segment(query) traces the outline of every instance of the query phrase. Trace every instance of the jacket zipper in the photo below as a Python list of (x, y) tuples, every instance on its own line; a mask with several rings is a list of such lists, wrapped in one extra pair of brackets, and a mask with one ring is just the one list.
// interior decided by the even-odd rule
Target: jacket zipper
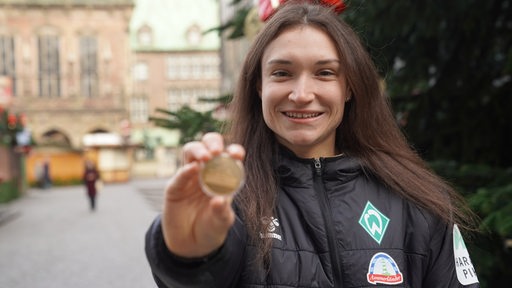
[(332, 267), (333, 283), (335, 287), (342, 287), (342, 278), (336, 242), (335, 234), (333, 228), (333, 222), (330, 203), (328, 200), (327, 194), (324, 187), (322, 177), (322, 161), (318, 158), (314, 158), (314, 165), (315, 169), (314, 186), (315, 190), (319, 195), (320, 202), (322, 213), (326, 227), (325, 226), (328, 242), (329, 248)]

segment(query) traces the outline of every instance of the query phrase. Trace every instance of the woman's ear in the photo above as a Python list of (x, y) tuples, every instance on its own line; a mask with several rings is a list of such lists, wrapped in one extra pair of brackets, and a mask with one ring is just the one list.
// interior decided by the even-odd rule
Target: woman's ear
[(352, 97), (352, 93), (351, 89), (348, 88), (347, 91), (346, 95), (345, 102), (349, 102), (350, 101)]
[(262, 90), (262, 85), (261, 80), (258, 80), (256, 84), (257, 86), (257, 91), (260, 98), (261, 98)]

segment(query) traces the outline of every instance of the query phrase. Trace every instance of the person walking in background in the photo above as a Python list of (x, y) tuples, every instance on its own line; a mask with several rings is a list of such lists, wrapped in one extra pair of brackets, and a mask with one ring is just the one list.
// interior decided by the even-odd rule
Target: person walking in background
[(41, 161), (37, 161), (35, 164), (34, 169), (34, 173), (37, 183), (37, 187), (42, 188), (44, 188), (44, 179), (43, 166), (43, 162)]
[[(206, 133), (201, 140), (187, 143), (183, 148), (183, 165), (170, 180), (165, 192), (163, 211), (148, 229), (145, 250), (155, 281), (159, 287), (305, 287), (339, 288), (362, 287), (479, 287), (479, 282), (460, 232), (463, 228), (474, 229), (474, 218), (461, 196), (441, 178), (434, 174), (410, 146), (398, 126), (380, 84), (380, 78), (370, 57), (354, 31), (335, 13), (335, 9), (317, 3), (338, 3), (342, 1), (286, 1), (266, 23), (248, 51), (230, 107), (232, 120), (227, 134)], [(235, 196), (209, 196), (201, 188), (202, 164), (222, 153), (226, 153), (245, 164), (245, 184)]]
[(42, 168), (42, 188), (44, 189), (51, 188), (52, 184), (51, 176), (50, 171), (50, 161), (48, 157), (43, 161)]
[(83, 181), (86, 188), (88, 197), (90, 202), (90, 208), (92, 212), (96, 209), (96, 205), (97, 185), (99, 181), (101, 181), (99, 173), (96, 167), (94, 162), (90, 160), (85, 160), (85, 169), (83, 177)]

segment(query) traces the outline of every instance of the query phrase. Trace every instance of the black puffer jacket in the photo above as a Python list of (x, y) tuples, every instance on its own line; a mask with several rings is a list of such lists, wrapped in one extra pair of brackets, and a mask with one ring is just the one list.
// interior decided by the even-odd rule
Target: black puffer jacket
[(268, 222), (268, 231), (262, 231), (261, 237), (273, 237), (272, 263), (269, 274), (250, 265), (255, 256), (255, 248), (247, 244), (247, 234), (242, 221), (238, 216), (223, 247), (215, 253), (203, 259), (180, 259), (170, 254), (163, 241), (159, 217), (151, 226), (146, 236), (146, 252), (155, 280), (159, 287), (368, 287), (413, 287), (479, 287), (478, 283), (463, 286), (459, 281), (465, 284), (477, 282), (473, 267), (457, 228), (450, 227), (428, 213), (391, 192), (372, 176), (365, 173), (356, 159), (342, 156), (322, 159), (299, 159), (288, 153), (283, 154), (276, 168), (280, 178), (281, 187), (276, 214), (262, 220)]

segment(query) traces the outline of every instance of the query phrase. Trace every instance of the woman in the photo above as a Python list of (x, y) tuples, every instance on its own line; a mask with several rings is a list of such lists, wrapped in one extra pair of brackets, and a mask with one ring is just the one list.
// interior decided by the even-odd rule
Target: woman
[(89, 199), (90, 207), (91, 211), (95, 211), (96, 207), (97, 182), (101, 179), (99, 173), (96, 168), (94, 162), (90, 160), (86, 160), (85, 163), (85, 168), (83, 176), (83, 181), (87, 191), (87, 195)]
[[(159, 287), (375, 287), (380, 284), (398, 287), (480, 287), (458, 227), (468, 222), (459, 198), (452, 188), (427, 169), (425, 164), (410, 148), (396, 124), (388, 104), (379, 87), (379, 79), (374, 66), (354, 32), (330, 9), (319, 5), (287, 2), (270, 19), (253, 43), (247, 55), (232, 105), (234, 122), (228, 134), (230, 145), (225, 144), (221, 134), (208, 133), (199, 141), (186, 144), (183, 149), (185, 163), (171, 180), (166, 190), (163, 214), (156, 219), (146, 235), (146, 252), (155, 280)], [(224, 149), (234, 158), (244, 160), (247, 176), (245, 187), (233, 198), (210, 197), (201, 191), (198, 179), (200, 163), (220, 154)]]

